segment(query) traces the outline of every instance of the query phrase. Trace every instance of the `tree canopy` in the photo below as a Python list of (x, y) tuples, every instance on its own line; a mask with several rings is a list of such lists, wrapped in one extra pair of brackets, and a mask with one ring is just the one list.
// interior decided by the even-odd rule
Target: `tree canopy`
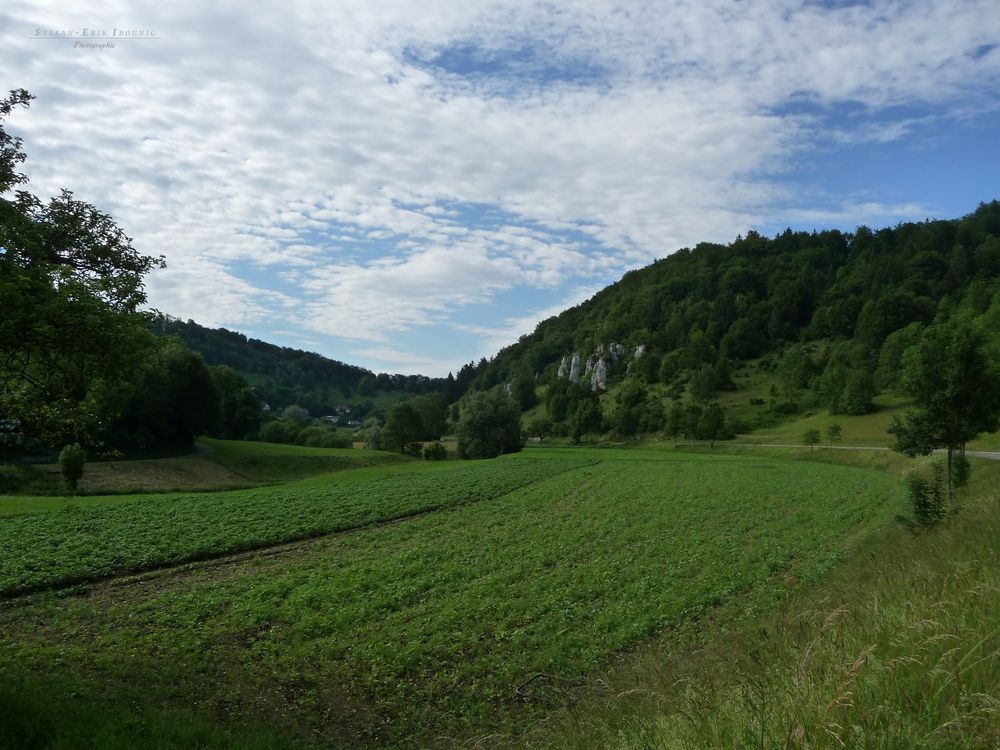
[(0, 327), (0, 416), (18, 418), (32, 437), (46, 446), (93, 438), (100, 425), (112, 417), (129, 392), (126, 374), (134, 372), (152, 344), (142, 329), (144, 319), (138, 309), (145, 301), (144, 276), (164, 264), (161, 257), (141, 254), (111, 217), (65, 191), (45, 202), (20, 187), (28, 180), (18, 169), (25, 159), (21, 140), (7, 133), (3, 122), (16, 108), (29, 106), (32, 97), (23, 90), (16, 90), (0, 103), (0, 295), (4, 310)]
[(995, 431), (1000, 423), (1000, 372), (988, 362), (983, 349), (983, 336), (970, 326), (955, 322), (943, 322), (927, 328), (917, 345), (907, 350), (903, 357), (904, 367), (902, 375), (903, 388), (914, 400), (918, 410), (907, 413), (904, 418), (894, 417), (889, 430), (896, 438), (896, 449), (910, 456), (926, 455), (939, 448), (947, 450), (947, 496), (951, 500), (953, 453), (981, 433)]
[(474, 393), (465, 401), (457, 428), (458, 444), (458, 455), (462, 458), (492, 458), (502, 454), (521, 451), (523, 444), (519, 404), (501, 388), (495, 388), (489, 391)]

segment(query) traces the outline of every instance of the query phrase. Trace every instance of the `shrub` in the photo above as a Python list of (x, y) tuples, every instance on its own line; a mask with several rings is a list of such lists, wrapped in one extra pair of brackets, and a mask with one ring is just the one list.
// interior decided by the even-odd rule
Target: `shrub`
[(309, 426), (301, 429), (295, 437), (295, 444), (298, 445), (313, 447), (320, 447), (322, 442), (326, 435), (330, 432), (327, 428), (319, 426)]
[(809, 446), (811, 451), (815, 445), (820, 444), (821, 436), (819, 429), (809, 429), (803, 433), (803, 440), (805, 444)]
[(967, 457), (962, 453), (958, 453), (954, 456), (953, 463), (953, 483), (955, 488), (959, 488), (963, 487), (968, 483), (971, 473), (971, 466)]
[(426, 460), (442, 460), (446, 459), (448, 454), (447, 450), (443, 444), (437, 441), (435, 441), (423, 447), (423, 458)]
[(353, 441), (350, 436), (334, 431), (329, 431), (323, 437), (320, 443), (320, 447), (327, 448), (353, 448)]
[(275, 420), (265, 423), (260, 429), (260, 440), (264, 442), (275, 443), (293, 443), (300, 429), (293, 423), (283, 420)]
[(418, 441), (411, 441), (403, 447), (402, 454), (418, 458), (422, 456), (423, 448), (422, 444)]
[(58, 461), (61, 473), (68, 486), (72, 491), (76, 490), (79, 479), (83, 476), (86, 457), (84, 450), (77, 442), (66, 446), (62, 449), (58, 457)]
[(945, 515), (944, 490), (944, 470), (940, 463), (936, 463), (932, 467), (930, 478), (916, 472), (907, 477), (908, 489), (908, 496), (913, 508), (915, 518), (918, 524), (927, 526), (935, 524)]

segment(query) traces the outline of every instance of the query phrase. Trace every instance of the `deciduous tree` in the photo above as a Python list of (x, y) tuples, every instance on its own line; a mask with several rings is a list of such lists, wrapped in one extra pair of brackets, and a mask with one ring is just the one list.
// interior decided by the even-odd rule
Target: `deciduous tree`
[(895, 449), (909, 456), (926, 455), (939, 448), (947, 451), (946, 471), (947, 499), (952, 501), (954, 452), (979, 434), (996, 430), (1000, 421), (1000, 376), (983, 355), (982, 338), (974, 329), (966, 325), (950, 322), (937, 324), (926, 329), (919, 344), (905, 352), (902, 385), (906, 393), (914, 398), (918, 410), (907, 413), (904, 418), (894, 417), (888, 432), (896, 437)]

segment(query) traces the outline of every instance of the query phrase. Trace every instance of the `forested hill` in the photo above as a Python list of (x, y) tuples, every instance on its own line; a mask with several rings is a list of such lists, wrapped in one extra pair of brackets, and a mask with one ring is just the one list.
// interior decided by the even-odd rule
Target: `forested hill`
[(727, 245), (702, 243), (693, 249), (684, 249), (627, 275), (588, 301), (538, 325), (534, 333), (498, 353), (472, 387), (483, 388), (510, 381), (556, 382), (559, 365), (570, 366), (574, 353), (579, 354), (581, 382), (589, 385), (590, 374), (583, 363), (606, 359), (610, 380), (622, 377), (627, 366), (643, 381), (683, 385), (702, 379), (702, 391), (726, 387), (728, 364), (785, 349), (789, 343), (814, 341), (841, 342), (839, 347), (826, 347), (825, 362), (814, 358), (805, 364), (802, 380), (821, 375), (832, 359), (837, 367), (875, 373), (881, 357), (903, 350), (918, 328), (939, 316), (993, 319), (993, 332), (1000, 331), (1000, 203), (994, 200), (961, 219), (908, 223), (875, 231), (863, 226), (852, 234), (833, 230), (812, 233), (787, 231), (771, 239), (753, 232)]
[(199, 353), (208, 365), (226, 365), (237, 371), (250, 382), (259, 398), (276, 410), (292, 405), (304, 407), (314, 416), (333, 413), (337, 406), (347, 405), (352, 407), (352, 415), (364, 416), (377, 402), (396, 401), (403, 397), (440, 391), (451, 401), (461, 395), (465, 386), (475, 373), (469, 365), (459, 373), (459, 378), (431, 378), (419, 375), (377, 374), (364, 368), (329, 359), (315, 353), (270, 344), (223, 328), (217, 329), (206, 328), (190, 320), (185, 322), (168, 316), (160, 320), (156, 327), (158, 333), (177, 336), (192, 350)]

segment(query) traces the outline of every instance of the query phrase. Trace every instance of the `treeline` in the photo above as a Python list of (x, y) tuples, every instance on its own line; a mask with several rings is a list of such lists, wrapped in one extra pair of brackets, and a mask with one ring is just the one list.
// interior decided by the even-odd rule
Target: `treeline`
[(876, 392), (897, 388), (901, 357), (931, 322), (959, 317), (973, 322), (995, 343), (1000, 326), (1000, 203), (992, 200), (962, 219), (908, 223), (875, 231), (863, 226), (855, 232), (784, 232), (771, 239), (752, 232), (727, 245), (703, 243), (628, 274), (586, 302), (539, 324), (534, 333), (498, 353), (471, 385), (483, 391), (500, 383), (528, 382), (550, 387), (550, 414), (554, 422), (567, 422), (561, 402), (551, 403), (562, 387), (556, 371), (565, 357), (605, 352), (615, 342), (625, 356), (607, 362), (609, 382), (633, 381), (641, 385), (662, 384), (672, 395), (706, 403), (720, 391), (734, 388), (731, 372), (743, 362), (759, 359), (781, 380), (781, 402), (794, 408), (796, 395), (805, 390), (820, 394), (823, 404), (835, 413), (864, 413)]
[(444, 378), (431, 378), (426, 376), (378, 373), (302, 350), (278, 346), (225, 329), (209, 329), (189, 320), (185, 322), (165, 315), (154, 322), (153, 329), (157, 333), (176, 336), (192, 350), (199, 353), (209, 365), (226, 365), (250, 381), (258, 397), (277, 412), (295, 404), (315, 415), (332, 414), (337, 406), (350, 406), (354, 417), (362, 418), (373, 410), (375, 397), (386, 394), (402, 397), (439, 393), (450, 403), (464, 394), (470, 383), (487, 364), (484, 359), (480, 365), (469, 364)]

